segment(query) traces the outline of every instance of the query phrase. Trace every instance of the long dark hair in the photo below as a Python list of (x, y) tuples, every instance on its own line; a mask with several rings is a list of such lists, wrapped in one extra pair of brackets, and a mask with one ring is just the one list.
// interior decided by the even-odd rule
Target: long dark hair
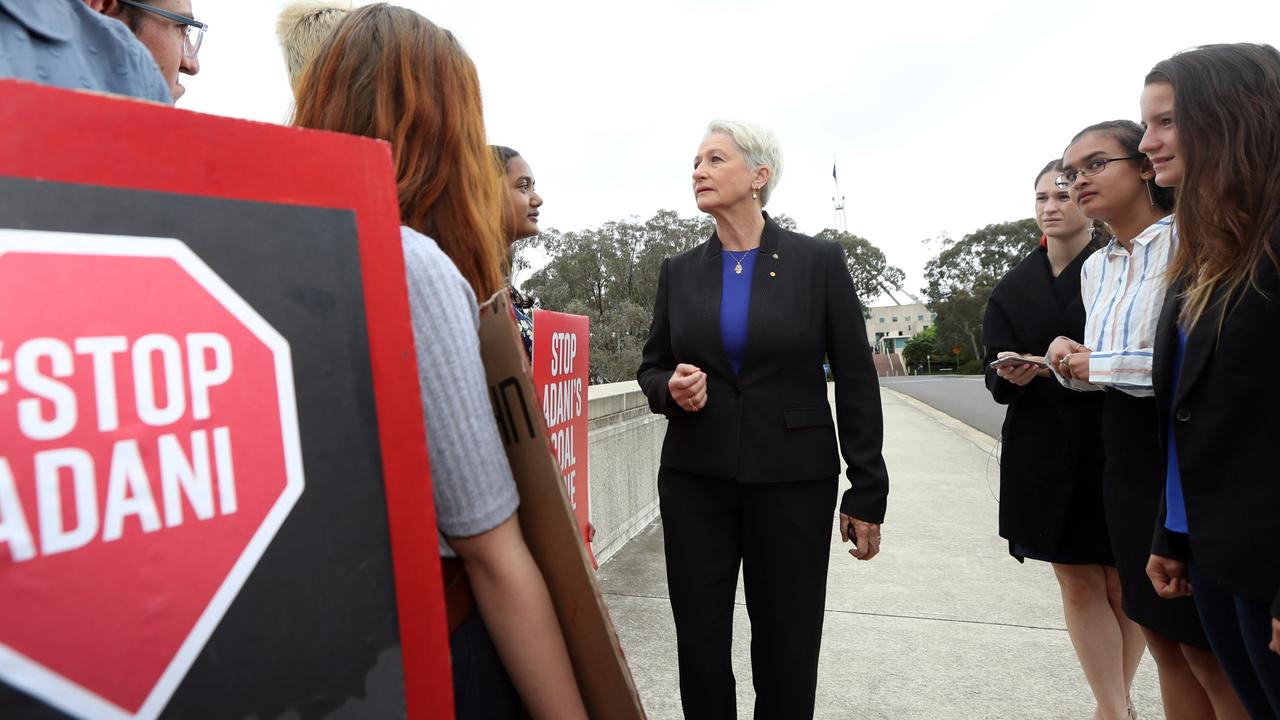
[(1168, 83), (1174, 92), (1174, 120), (1184, 168), (1176, 217), (1181, 241), (1169, 272), (1184, 282), (1182, 324), (1193, 327), (1203, 314), (1216, 287), (1224, 286), (1229, 297), (1251, 281), (1265, 254), (1280, 269), (1280, 259), (1269, 238), (1280, 220), (1280, 53), (1268, 44), (1224, 44), (1193, 48), (1158, 63), (1146, 77), (1145, 84)]
[(385, 139), (390, 143), (396, 173), (401, 223), (432, 237), (452, 260), (482, 302), (502, 286), (506, 241), (501, 225), (504, 197), (501, 178), (486, 140), (479, 82), (474, 65), (453, 35), (414, 11), (381, 3), (354, 9), (338, 23), (304, 73), (297, 95), (294, 125)]
[[(1138, 162), (1141, 171), (1152, 170), (1151, 163), (1139, 149), (1144, 133), (1142, 126), (1130, 120), (1111, 120), (1089, 126), (1077, 133), (1072, 139), (1069, 145), (1090, 134), (1100, 134), (1116, 140), (1128, 156), (1141, 156)], [(1155, 184), (1153, 179), (1145, 181), (1153, 205), (1158, 207), (1167, 214), (1174, 211), (1175, 203), (1175, 190), (1171, 188), (1164, 188)]]

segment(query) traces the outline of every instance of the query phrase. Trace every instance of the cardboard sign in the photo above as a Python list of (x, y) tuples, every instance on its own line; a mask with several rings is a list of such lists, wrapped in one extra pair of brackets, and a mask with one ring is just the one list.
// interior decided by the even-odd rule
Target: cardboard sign
[(550, 448), (545, 420), (540, 412), (507, 292), (503, 289), (481, 307), (481, 351), (495, 413), (520, 495), (519, 519), (525, 540), (547, 583), (588, 715), (593, 718), (640, 720), (645, 715), (574, 516), (558, 464)]
[(585, 543), (588, 539), (589, 507), (588, 432), (587, 391), (589, 384), (589, 318), (580, 316), (535, 309), (533, 313), (534, 333), (533, 381), (536, 393), (540, 399), (553, 452), (561, 471), (570, 503)]
[(389, 148), (377, 141), (195, 114), (162, 106), (0, 80), (0, 424), (0, 718), (309, 717), (452, 717), (451, 675), (432, 499)]

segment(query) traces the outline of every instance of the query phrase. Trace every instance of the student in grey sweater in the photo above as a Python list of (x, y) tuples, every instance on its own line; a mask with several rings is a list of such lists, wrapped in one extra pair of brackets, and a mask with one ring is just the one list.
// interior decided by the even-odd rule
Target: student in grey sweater
[(546, 584), (523, 539), (515, 509), (519, 501), (489, 401), (479, 349), (477, 298), (485, 299), (502, 289), (506, 240), (501, 227), (503, 192), (500, 175), (486, 142), (476, 70), (454, 36), (411, 10), (377, 3), (351, 11), (335, 27), (304, 74), (296, 94), (295, 125), (389, 140), (398, 184), (403, 244), (440, 537), (451, 622), (454, 692), (457, 718), (516, 718), (522, 703), (533, 718), (587, 718)]
[(457, 557), (446, 538), (470, 538), (489, 531), (514, 516), (519, 500), (509, 464), (501, 443), (487, 391), (484, 367), (480, 361), (478, 304), (470, 286), (434, 240), (404, 226), (401, 234), (428, 443), (441, 556)]

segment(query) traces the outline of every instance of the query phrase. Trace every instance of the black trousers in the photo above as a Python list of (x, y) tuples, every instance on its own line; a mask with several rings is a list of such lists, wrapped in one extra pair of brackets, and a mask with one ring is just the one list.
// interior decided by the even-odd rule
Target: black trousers
[(681, 698), (686, 719), (715, 720), (736, 718), (736, 688), (731, 663), (732, 626), (738, 571), (741, 563), (751, 632), (751, 651), (756, 720), (801, 720), (813, 717), (828, 565), (838, 479), (793, 483), (748, 484), (687, 474), (662, 467), (658, 480), (668, 583), (677, 636)]
[(450, 637), (456, 720), (519, 720), (527, 717), (518, 694), (505, 669), (478, 610), (474, 609)]
[(1189, 569), (1196, 605), (1213, 650), (1251, 718), (1258, 720), (1274, 719), (1280, 715), (1280, 658), (1267, 647), (1272, 635), (1270, 604), (1235, 595), (1211, 579), (1192, 560)]

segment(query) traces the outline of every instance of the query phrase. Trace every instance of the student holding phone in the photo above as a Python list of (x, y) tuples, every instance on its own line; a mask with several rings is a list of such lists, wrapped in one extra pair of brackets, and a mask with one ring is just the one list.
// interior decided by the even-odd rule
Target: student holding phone
[(1128, 693), (1145, 645), (1140, 631), (1120, 608), (1120, 589), (1103, 513), (1101, 433), (1102, 396), (1095, 393), (1078, 393), (1057, 384), (1039, 356), (1058, 335), (1080, 336), (1084, 330), (1085, 312), (1080, 293), (1080, 269), (1097, 247), (1092, 225), (1065, 191), (1054, 184), (1062, 168), (1056, 160), (1046, 165), (1034, 179), (1036, 221), (1047, 239), (1001, 279), (990, 297), (983, 325), (983, 343), (988, 349), (986, 383), (996, 401), (1007, 406), (1000, 471), (1000, 535), (1009, 540), (1010, 554), (1022, 562), (1025, 558), (1052, 563), (1062, 594), (1065, 621), (1079, 661), (1096, 700), (1099, 718), (1124, 718), (1128, 712)]
[(1172, 222), (1173, 192), (1155, 184), (1152, 164), (1138, 148), (1144, 131), (1133, 121), (1118, 120), (1091, 125), (1075, 136), (1064, 152), (1062, 183), (1086, 216), (1107, 223), (1115, 235), (1105, 248), (1091, 256), (1082, 268), (1081, 285), (1086, 312), (1084, 335), (1059, 337), (1046, 354), (1063, 383), (1084, 391), (1106, 389), (1102, 417), (1104, 463), (1103, 492), (1107, 523), (1121, 584), (1124, 612), (1141, 627), (1158, 670), (1165, 715), (1168, 720), (1248, 717), (1210, 649), (1194, 604), (1189, 599), (1163, 600), (1155, 592), (1145, 572), (1165, 477), (1151, 380), (1155, 327), (1167, 288), (1167, 269), (1177, 244)]

